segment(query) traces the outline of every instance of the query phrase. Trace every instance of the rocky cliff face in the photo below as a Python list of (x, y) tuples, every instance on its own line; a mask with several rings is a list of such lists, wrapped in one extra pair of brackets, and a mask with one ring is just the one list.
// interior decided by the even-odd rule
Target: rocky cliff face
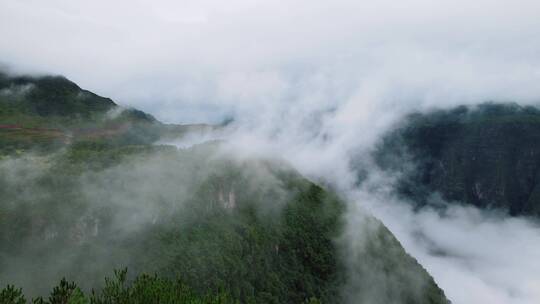
[[(410, 115), (404, 122), (384, 139), (376, 153), (377, 162), (386, 170), (395, 170), (402, 173), (398, 186), (400, 194), (410, 198), (421, 205), (430, 203), (429, 196), (438, 192), (446, 200), (462, 202), (484, 208), (494, 208), (503, 209), (513, 215), (540, 215), (540, 110), (530, 107), (521, 107), (514, 104), (484, 104), (474, 108), (460, 107), (452, 110)], [(415, 165), (410, 169), (410, 164)]]

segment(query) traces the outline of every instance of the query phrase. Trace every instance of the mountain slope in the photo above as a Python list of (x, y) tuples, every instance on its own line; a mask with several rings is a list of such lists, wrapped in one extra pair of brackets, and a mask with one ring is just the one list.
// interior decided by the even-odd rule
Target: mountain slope
[[(484, 104), (474, 108), (462, 107), (451, 110), (411, 115), (394, 131), (385, 138), (376, 154), (380, 165), (386, 169), (402, 172), (399, 192), (420, 204), (427, 204), (431, 194), (438, 191), (445, 200), (462, 202), (484, 208), (505, 210), (512, 215), (540, 215), (540, 110), (532, 107), (523, 107), (513, 104)], [(415, 169), (411, 170), (407, 167), (411, 163), (415, 165)]]
[[(386, 297), (389, 303), (445, 303), (444, 295), (426, 271), (407, 254), (387, 229), (374, 219), (364, 229), (368, 241), (355, 259), (355, 268), (351, 268), (342, 257), (345, 253), (339, 239), (343, 229), (342, 216), (346, 206), (332, 194), (304, 179), (286, 165), (274, 161), (242, 160), (220, 155), (213, 145), (206, 144), (187, 150), (179, 150), (169, 147), (128, 147), (116, 149), (76, 146), (67, 154), (61, 155), (11, 159), (2, 163), (1, 170), (5, 173), (0, 179), (0, 256), (0, 281), (23, 286), (32, 295), (43, 294), (64, 276), (76, 281), (86, 290), (101, 286), (101, 279), (115, 268), (128, 267), (132, 273), (155, 273), (168, 278), (179, 278), (199, 294), (221, 291), (244, 303), (301, 303), (310, 298), (317, 298), (326, 303), (341, 303), (350, 292), (361, 290), (364, 297)], [(31, 189), (20, 195), (21, 188)], [(379, 282), (382, 275), (388, 282)]]
[(3, 111), (9, 111), (12, 113), (24, 113), (42, 116), (74, 116), (89, 117), (93, 114), (98, 113), (103, 113), (117, 106), (111, 99), (101, 97), (90, 92), (80, 88), (74, 83), (63, 77), (57, 76), (51, 76), (35, 77), (25, 76), (11, 77), (5, 74), (0, 74), (0, 93)]
[(147, 113), (134, 109), (120, 107), (111, 100), (97, 95), (81, 88), (74, 83), (61, 76), (11, 76), (0, 72), (0, 154), (27, 150), (50, 151), (64, 147), (71, 142), (101, 140), (119, 145), (138, 144), (150, 144), (161, 138), (177, 138), (189, 132), (214, 130), (214, 126), (204, 125), (171, 125), (163, 124)]
[[(288, 165), (278, 160), (240, 158), (222, 148), (223, 143), (213, 142), (184, 149), (155, 144), (151, 137), (137, 138), (142, 133), (157, 130), (156, 138), (163, 135), (160, 122), (129, 118), (129, 128), (110, 135), (110, 118), (102, 118), (116, 106), (105, 99), (92, 99), (101, 106), (68, 105), (78, 87), (67, 84), (65, 79), (56, 79), (60, 93), (49, 93), (53, 96), (64, 94), (61, 109), (44, 113), (25, 105), (20, 109), (12, 109), (13, 96), (3, 101), (5, 124), (26, 125), (18, 129), (6, 129), (13, 143), (18, 143), (32, 132), (40, 135), (57, 129), (60, 134), (72, 133), (70, 140), (60, 141), (61, 149), (48, 149), (36, 154), (33, 149), (43, 144), (30, 141), (25, 151), (5, 149), (0, 166), (0, 282), (21, 286), (30, 297), (45, 295), (63, 277), (76, 281), (82, 289), (75, 292), (79, 300), (95, 303), (116, 303), (117, 298), (107, 291), (111, 281), (103, 283), (103, 278), (112, 274), (113, 270), (128, 267), (130, 275), (120, 284), (140, 290), (153, 290), (149, 296), (159, 303), (172, 291), (179, 300), (175, 287), (195, 297), (210, 295), (227, 299), (220, 303), (318, 303), (341, 303), (378, 299), (387, 303), (447, 303), (446, 298), (428, 273), (404, 251), (400, 244), (380, 222), (367, 215), (362, 229), (365, 239), (352, 257), (348, 252), (352, 244), (344, 238), (346, 204), (334, 194), (305, 179)], [(51, 303), (66, 303), (54, 300), (62, 289), (77, 290), (65, 282), (52, 291)], [(39, 104), (48, 102), (22, 96), (21, 104)], [(9, 296), (16, 294), (13, 288), (6, 288), (0, 295), (0, 302)], [(83, 295), (95, 288), (102, 300)], [(157, 281), (143, 277), (142, 273), (158, 274)], [(179, 132), (177, 127), (165, 126), (168, 131)], [(182, 285), (172, 286), (177, 279)]]

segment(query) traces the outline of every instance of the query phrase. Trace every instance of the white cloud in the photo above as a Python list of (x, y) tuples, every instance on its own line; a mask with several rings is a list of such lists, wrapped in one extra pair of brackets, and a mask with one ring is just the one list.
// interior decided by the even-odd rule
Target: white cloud
[[(236, 115), (238, 129), (230, 139), (245, 151), (260, 151), (285, 157), (304, 174), (333, 184), (351, 196), (354, 202), (363, 200), (395, 233), (408, 251), (430, 270), (455, 303), (530, 303), (539, 301), (536, 258), (540, 247), (538, 229), (523, 219), (500, 219), (496, 222), (476, 210), (453, 208), (454, 215), (443, 218), (432, 212), (416, 213), (385, 201), (393, 198), (367, 191), (360, 197), (352, 196), (355, 174), (349, 167), (351, 157), (365, 156), (382, 133), (407, 111), (476, 103), (487, 100), (508, 100), (537, 104), (540, 99), (540, 2), (533, 0), (428, 1), (424, 0), (397, 1), (303, 0), (285, 2), (256, 0), (152, 1), (106, 1), (76, 2), (65, 0), (46, 1), (4, 0), (0, 4), (0, 59), (20, 71), (62, 73), (84, 87), (124, 104), (140, 108), (167, 122), (194, 122), (217, 121), (230, 114)], [(435, 245), (454, 251), (463, 258), (433, 256), (430, 247), (414, 238), (419, 229)]]
[[(360, 89), (377, 88), (387, 97), (435, 103), (473, 101), (489, 98), (535, 99), (540, 91), (535, 84), (540, 79), (539, 50), (540, 4), (536, 1), (401, 1), (296, 1), (285, 4), (275, 1), (114, 1), (95, 1), (84, 3), (60, 0), (46, 2), (5, 0), (0, 5), (0, 34), (3, 38), (0, 56), (8, 63), (20, 68), (65, 74), (85, 87), (124, 103), (155, 111), (158, 117), (170, 121), (199, 121), (214, 117), (210, 114), (184, 115), (179, 108), (200, 104), (220, 113), (250, 110), (285, 96), (290, 104), (311, 99), (309, 81), (318, 74), (330, 80), (338, 95), (318, 97), (322, 99), (348, 99)], [(222, 89), (233, 80), (242, 80), (245, 90), (241, 90), (241, 100), (231, 99), (230, 89)], [(272, 92), (261, 97), (260, 77), (272, 77), (266, 85)]]
[(433, 276), (454, 303), (515, 303), (530, 304), (537, 303), (540, 298), (540, 279), (537, 274), (540, 270), (540, 263), (536, 257), (540, 255), (540, 227), (526, 218), (512, 218), (479, 210), (473, 207), (451, 206), (444, 215), (428, 208), (418, 212), (413, 212), (409, 205), (398, 202), (394, 197), (384, 196), (368, 199), (364, 201), (370, 210), (385, 223), (409, 252), (419, 260)]

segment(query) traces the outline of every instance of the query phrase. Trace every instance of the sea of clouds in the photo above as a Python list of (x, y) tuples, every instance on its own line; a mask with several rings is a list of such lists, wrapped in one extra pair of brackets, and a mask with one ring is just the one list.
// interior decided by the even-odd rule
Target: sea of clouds
[[(138, 0), (77, 2), (56, 0), (46, 2), (5, 0), (0, 3), (0, 58), (15, 73), (53, 73), (65, 75), (87, 89), (112, 98), (120, 104), (137, 107), (154, 115), (162, 121), (176, 123), (219, 122), (227, 117), (236, 118), (228, 138), (238, 148), (239, 153), (261, 153), (285, 158), (306, 176), (334, 187), (362, 212), (371, 212), (385, 223), (407, 250), (428, 270), (454, 303), (538, 303), (540, 299), (539, 261), (540, 233), (537, 222), (526, 218), (512, 218), (467, 207), (450, 207), (445, 214), (427, 209), (415, 212), (391, 194), (394, 177), (379, 173), (369, 156), (377, 141), (407, 113), (490, 101), (513, 101), (523, 104), (540, 105), (540, 2), (532, 0), (514, 1), (438, 1), (414, 0), (404, 1), (300, 0), (287, 3), (261, 0), (201, 1)], [(353, 161), (362, 163), (367, 175), (364, 183), (358, 184), (358, 172), (350, 166)]]

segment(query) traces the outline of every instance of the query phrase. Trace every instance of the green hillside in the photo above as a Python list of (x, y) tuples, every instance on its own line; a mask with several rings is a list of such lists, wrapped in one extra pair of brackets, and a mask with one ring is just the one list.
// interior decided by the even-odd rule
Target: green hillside
[(3, 116), (18, 114), (31, 116), (52, 117), (68, 117), (72, 118), (79, 117), (89, 118), (96, 114), (103, 113), (117, 106), (111, 99), (101, 97), (80, 88), (74, 83), (61, 76), (45, 76), (41, 77), (19, 76), (11, 77), (5, 74), (0, 73), (0, 83), (2, 110)]
[[(0, 291), (0, 303), (162, 303), (329, 303), (360, 302), (376, 297), (386, 303), (447, 303), (444, 294), (425, 270), (405, 252), (399, 243), (379, 221), (367, 215), (361, 226), (365, 240), (357, 243), (344, 238), (347, 205), (334, 194), (307, 180), (285, 163), (270, 159), (240, 159), (231, 152), (225, 153), (217, 141), (185, 149), (153, 144), (150, 137), (137, 138), (139, 131), (149, 132), (147, 127), (162, 124), (143, 117), (143, 122), (129, 122), (140, 127), (109, 135), (100, 115), (105, 110), (106, 100), (97, 98), (100, 106), (81, 106), (85, 110), (68, 111), (58, 110), (42, 113), (29, 107), (17, 111), (25, 119), (30, 117), (35, 129), (7, 129), (12, 140), (2, 142), (3, 157), (0, 162), (0, 283), (6, 287)], [(93, 125), (90, 134), (78, 133), (69, 140), (59, 140), (57, 149), (32, 140), (25, 146), (17, 146), (28, 136), (27, 131), (43, 137), (56, 123), (62, 132), (81, 129), (77, 123)], [(23, 125), (29, 123), (6, 114), (7, 124)], [(77, 87), (66, 85), (66, 92)], [(25, 97), (23, 103), (35, 103)]]
[(81, 88), (74, 83), (61, 76), (9, 76), (0, 72), (0, 155), (31, 150), (33, 151), (50, 152), (66, 146), (74, 142), (87, 141), (102, 141), (112, 144), (120, 145), (141, 144), (150, 144), (161, 138), (175, 139), (188, 132), (200, 130), (207, 131), (215, 128), (209, 125), (179, 125), (163, 124), (150, 115), (136, 109), (120, 107), (111, 100), (97, 95)]
[[(430, 204), (429, 196), (437, 191), (447, 200), (470, 204), (483, 208), (503, 210), (513, 215), (540, 215), (540, 110), (534, 107), (522, 107), (515, 104), (499, 104), (487, 103), (474, 108), (462, 107), (423, 114), (412, 114), (382, 141), (376, 154), (379, 164), (385, 169), (401, 172), (402, 176), (399, 183), (399, 192), (419, 205)], [(410, 164), (415, 164), (415, 169), (410, 171)]]
[[(244, 303), (301, 303), (313, 297), (327, 303), (342, 303), (343, 289), (350, 275), (341, 257), (339, 238), (343, 230), (342, 215), (346, 207), (337, 197), (308, 181), (282, 163), (270, 161), (240, 161), (233, 158), (217, 156), (214, 145), (208, 144), (183, 151), (168, 147), (131, 146), (120, 148), (86, 145), (73, 146), (66, 154), (12, 159), (3, 162), (0, 170), (6, 173), (0, 179), (0, 281), (22, 286), (33, 296), (44, 294), (64, 276), (77, 282), (84, 291), (102, 286), (104, 276), (112, 274), (112, 270), (127, 267), (131, 273), (156, 273), (172, 282), (178, 279), (197, 295), (221, 294)], [(372, 242), (357, 259), (362, 266), (354, 271), (355, 278), (362, 277), (355, 285), (369, 293), (371, 278), (379, 275), (368, 272), (375, 269), (401, 283), (397, 285), (388, 284), (386, 294), (403, 299), (403, 303), (444, 303), (444, 295), (431, 278), (401, 247), (384, 226), (374, 220)]]

